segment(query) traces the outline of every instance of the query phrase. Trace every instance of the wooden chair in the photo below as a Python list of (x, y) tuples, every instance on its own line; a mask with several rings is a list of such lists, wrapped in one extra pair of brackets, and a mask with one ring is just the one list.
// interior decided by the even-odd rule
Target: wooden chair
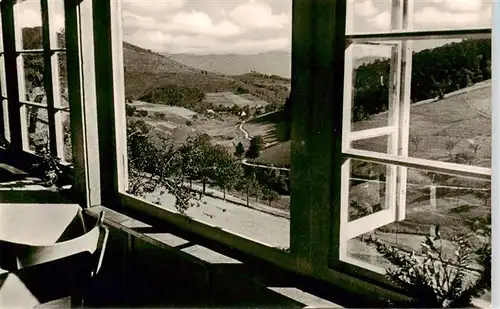
[[(80, 208), (72, 222), (80, 222), (84, 232), (82, 235), (68, 239), (61, 236), (54, 243), (38, 244), (23, 243), (2, 238), (1, 227), (0, 231), (0, 308), (18, 307), (32, 307), (56, 300), (71, 297), (72, 304), (82, 304), (86, 291), (92, 279), (100, 270), (106, 246), (109, 231), (103, 224), (104, 212), (102, 212), (94, 227), (87, 232), (84, 226)], [(61, 303), (56, 305), (61, 308)], [(44, 204), (38, 206), (43, 208)]]

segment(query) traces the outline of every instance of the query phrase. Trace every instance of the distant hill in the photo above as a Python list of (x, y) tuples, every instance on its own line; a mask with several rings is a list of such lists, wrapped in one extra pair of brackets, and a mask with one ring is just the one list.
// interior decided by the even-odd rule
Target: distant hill
[[(227, 75), (241, 75), (254, 71), (268, 75), (275, 75), (290, 79), (291, 77), (291, 53), (284, 51), (273, 51), (251, 55), (229, 54), (211, 54), (205, 55), (183, 54), (163, 54), (168, 58), (189, 66), (200, 69)], [(355, 60), (355, 67), (383, 58), (375, 56), (366, 56)]]
[[(192, 67), (146, 49), (124, 42), (123, 47), (124, 60), (125, 92), (127, 98), (134, 100), (150, 95), (154, 91), (169, 86), (195, 88), (204, 93), (217, 92), (227, 92), (244, 91), (270, 103), (282, 104), (285, 102), (279, 92), (269, 87), (263, 87), (253, 84), (251, 80), (244, 80)], [(23, 28), (23, 46), (27, 49), (36, 49), (41, 48), (42, 36), (41, 26), (40, 27)], [(42, 86), (43, 74), (43, 66), (39, 65), (39, 57), (28, 61), (27, 67), (30, 71), (27, 77), (34, 86)], [(64, 36), (59, 34), (59, 45), (64, 46)], [(66, 66), (63, 61), (60, 66)]]
[[(124, 41), (125, 90), (127, 98), (138, 99), (147, 95), (155, 89), (173, 85), (180, 87), (187, 87), (196, 88), (205, 93), (218, 92), (235, 92), (242, 89), (250, 94), (270, 103), (284, 104), (284, 93), (287, 89), (262, 86), (255, 78), (245, 78), (234, 76), (227, 76), (201, 69), (195, 68), (189, 65), (183, 64), (168, 57), (136, 46)], [(273, 80), (267, 80), (272, 86)]]
[(291, 78), (291, 53), (284, 51), (273, 51), (269, 52), (250, 55), (232, 54), (211, 54), (205, 55), (183, 54), (163, 54), (167, 57), (178, 62), (200, 69), (227, 75), (240, 75), (254, 71), (269, 75), (276, 75), (287, 78)]

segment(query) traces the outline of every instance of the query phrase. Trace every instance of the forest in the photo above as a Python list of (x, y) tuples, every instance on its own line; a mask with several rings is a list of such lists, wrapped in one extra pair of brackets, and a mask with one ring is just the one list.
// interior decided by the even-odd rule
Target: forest
[[(491, 78), (491, 39), (468, 39), (460, 42), (455, 42), (431, 49), (413, 53), (411, 95), (412, 103), (434, 98), (442, 99), (445, 94)], [(353, 98), (353, 120), (358, 121), (366, 119), (371, 115), (386, 111), (388, 107), (388, 83), (390, 67), (390, 59), (384, 59), (365, 64), (357, 68), (354, 73)]]

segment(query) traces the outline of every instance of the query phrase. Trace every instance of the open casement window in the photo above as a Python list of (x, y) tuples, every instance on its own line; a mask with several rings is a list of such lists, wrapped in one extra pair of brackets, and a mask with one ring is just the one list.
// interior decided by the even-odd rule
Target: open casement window
[(93, 34), (87, 30), (92, 29), (92, 15), (89, 11), (89, 1), (57, 0), (1, 0), (1, 31), (3, 47), (0, 51), (0, 81), (2, 101), (3, 124), (8, 126), (3, 135), (9, 139), (11, 148), (18, 152), (20, 164), (28, 166), (40, 160), (39, 154), (46, 150), (54, 157), (58, 157), (64, 168), (74, 172), (73, 188), (79, 197), (82, 205), (99, 205), (99, 180), (92, 178), (95, 170), (99, 170), (98, 157), (89, 158), (96, 148), (97, 136), (94, 132), (97, 125), (95, 118), (95, 93), (93, 63), (93, 54), (86, 55), (94, 49), (86, 47), (92, 46)]
[[(491, 172), (490, 168), (432, 159), (423, 158), (410, 154), (409, 147), (414, 141), (410, 134), (410, 123), (413, 119), (410, 115), (412, 100), (412, 59), (415, 54), (413, 48), (413, 42), (437, 39), (461, 39), (490, 38), (490, 28), (472, 29), (422, 31), (413, 31), (413, 0), (392, 0), (391, 5), (391, 31), (387, 33), (361, 34), (350, 34), (346, 36), (342, 142), (342, 155), (344, 159), (341, 168), (339, 249), (338, 256), (341, 261), (380, 273), (386, 272), (380, 263), (372, 263), (362, 258), (353, 258), (365, 254), (360, 252), (368, 249), (361, 244), (364, 236), (393, 223), (405, 221), (407, 212), (407, 188), (415, 184), (407, 182), (409, 170), (436, 175), (452, 175), (458, 178), (474, 179), (479, 182), (489, 183)], [(358, 80), (356, 73), (363, 74), (362, 70), (355, 67), (355, 51), (358, 46), (367, 46), (385, 50), (387, 75), (380, 75), (379, 88), (386, 89), (386, 110), (365, 112), (354, 100)], [(432, 179), (432, 185), (428, 186), (434, 208), (436, 188)], [(353, 13), (353, 1), (349, 1), (347, 12)], [(373, 102), (378, 100), (382, 91), (374, 93)], [(375, 61), (371, 66), (381, 65), (385, 63)], [(485, 188), (472, 188), (472, 190), (489, 190)], [(353, 20), (353, 16), (348, 16), (347, 21)], [(440, 186), (447, 189), (452, 187)]]
[[(355, 149), (353, 144), (372, 139), (382, 141), (381, 153), (390, 155), (407, 156), (408, 152), (407, 144), (409, 131), (408, 119), (409, 115), (409, 88), (404, 87), (410, 85), (408, 79), (411, 74), (411, 60), (412, 50), (409, 42), (372, 42), (368, 40), (364, 44), (386, 49), (389, 59), (389, 71), (388, 78), (384, 82), (384, 76), (380, 76), (380, 84), (387, 87), (388, 92), (387, 101), (387, 122), (382, 126), (363, 128), (357, 128), (353, 122), (354, 94), (356, 77), (353, 62), (355, 43), (349, 42), (346, 49), (343, 115), (343, 135), (342, 148), (345, 153)], [(395, 221), (404, 219), (403, 203), (406, 183), (405, 168), (392, 165), (382, 166), (378, 169), (371, 170), (370, 180), (365, 185), (365, 189), (358, 194), (374, 197), (368, 202), (373, 204), (373, 212), (369, 214), (350, 214), (350, 191), (351, 183), (361, 180), (353, 172), (353, 164), (357, 163), (348, 158), (342, 165), (340, 215), (341, 219), (340, 244), (340, 260), (348, 260), (346, 253), (347, 240), (354, 238)], [(403, 29), (403, 23), (406, 29), (411, 29), (408, 16), (408, 6), (410, 1), (405, 1), (404, 8), (402, 1), (393, 0), (391, 11), (391, 27), (393, 32)], [(347, 21), (354, 22), (354, 17), (348, 16)], [(346, 12), (354, 12), (353, 7), (348, 7)], [(354, 1), (350, 1), (347, 5), (353, 5)], [(349, 30), (351, 25), (346, 25)]]
[[(13, 4), (12, 10), (14, 22), (14, 33), (17, 73), (17, 83), (19, 103), (21, 107), (20, 112), (22, 150), (34, 153), (46, 147), (54, 156), (58, 156), (65, 162), (71, 161), (70, 151), (64, 151), (64, 122), (69, 121), (69, 107), (64, 95), (66, 84), (66, 74), (65, 70), (66, 64), (64, 43), (60, 45), (58, 41), (64, 41), (64, 24), (59, 24), (57, 28), (55, 23), (61, 21), (49, 17), (57, 14), (60, 20), (64, 15), (63, 1), (52, 1), (24, 0)], [(27, 11), (34, 12), (33, 17), (38, 19), (42, 27), (29, 27), (25, 25), (23, 16)]]

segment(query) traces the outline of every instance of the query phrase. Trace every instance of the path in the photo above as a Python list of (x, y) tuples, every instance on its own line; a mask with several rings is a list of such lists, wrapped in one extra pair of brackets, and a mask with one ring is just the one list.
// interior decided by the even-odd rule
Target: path
[(239, 130), (243, 132), (245, 136), (245, 140), (246, 139), (250, 141), (252, 139), (249, 137), (249, 133), (243, 128), (243, 126), (245, 122), (244, 120), (240, 123), (239, 128)]
[(466, 94), (465, 97), (465, 101), (467, 105), (471, 108), (476, 111), (476, 113), (482, 116), (491, 120), (491, 115), (489, 115), (485, 113), (476, 107), (472, 104)]
[[(250, 134), (244, 129), (243, 125), (244, 125), (246, 121), (242, 121), (239, 126), (239, 130), (243, 132), (245, 136), (245, 140), (246, 139), (250, 141), (251, 141)], [(266, 148), (275, 144), (277, 143), (275, 142), (271, 143), (267, 143), (267, 141), (264, 145), (264, 148)]]
[(255, 167), (271, 169), (276, 170), (290, 171), (291, 170), (290, 168), (276, 167), (271, 165), (267, 165), (257, 164), (249, 163), (248, 164), (247, 159), (244, 159), (241, 161), (243, 165), (245, 165)]

